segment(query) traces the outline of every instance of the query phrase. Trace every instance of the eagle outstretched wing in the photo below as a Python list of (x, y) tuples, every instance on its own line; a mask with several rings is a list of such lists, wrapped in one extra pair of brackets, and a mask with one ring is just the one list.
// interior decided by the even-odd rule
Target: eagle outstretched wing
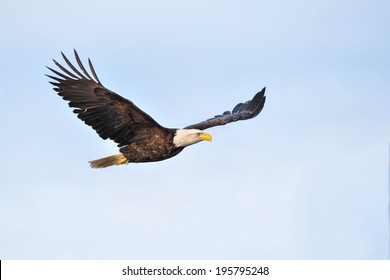
[(63, 53), (61, 53), (64, 60), (69, 67), (73, 72), (67, 69), (53, 59), (55, 64), (62, 72), (46, 67), (58, 76), (46, 75), (53, 80), (50, 83), (56, 87), (54, 89), (64, 100), (69, 101), (69, 107), (77, 108), (72, 111), (88, 125), (92, 127), (99, 135), (103, 139), (110, 139), (118, 143), (119, 148), (146, 136), (151, 133), (150, 128), (164, 130), (165, 128), (160, 125), (151, 117), (140, 109), (130, 101), (104, 87), (98, 78), (90, 60), (88, 60), (90, 70), (93, 76), (88, 73), (81, 61), (75, 49), (74, 52), (76, 60), (81, 72), (73, 65)]
[(242, 103), (237, 104), (232, 111), (226, 111), (221, 115), (217, 115), (214, 117), (202, 122), (185, 127), (185, 129), (198, 129), (203, 130), (212, 127), (217, 126), (224, 125), (228, 123), (237, 121), (250, 119), (255, 117), (262, 111), (266, 99), (265, 92), (266, 88), (264, 88), (254, 96), (252, 100)]

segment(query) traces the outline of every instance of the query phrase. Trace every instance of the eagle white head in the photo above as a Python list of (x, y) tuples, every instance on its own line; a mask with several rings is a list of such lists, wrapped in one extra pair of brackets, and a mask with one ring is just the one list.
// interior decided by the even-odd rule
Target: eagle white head
[(186, 147), (193, 144), (206, 140), (207, 141), (211, 141), (212, 139), (211, 135), (200, 130), (196, 129), (178, 129), (175, 134), (174, 138), (173, 139), (173, 144), (177, 147)]

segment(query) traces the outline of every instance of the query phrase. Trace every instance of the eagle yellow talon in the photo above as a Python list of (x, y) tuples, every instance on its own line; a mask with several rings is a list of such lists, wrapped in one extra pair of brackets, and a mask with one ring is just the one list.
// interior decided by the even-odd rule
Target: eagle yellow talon
[(122, 164), (127, 162), (128, 161), (126, 157), (120, 157), (122, 158), (118, 158), (115, 160), (117, 164)]

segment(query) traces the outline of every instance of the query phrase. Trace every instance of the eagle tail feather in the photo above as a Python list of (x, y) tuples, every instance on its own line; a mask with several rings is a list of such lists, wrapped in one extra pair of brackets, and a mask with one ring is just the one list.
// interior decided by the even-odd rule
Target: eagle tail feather
[(89, 161), (91, 168), (104, 168), (115, 165), (127, 164), (128, 163), (128, 159), (121, 153), (117, 154), (99, 159), (95, 160)]

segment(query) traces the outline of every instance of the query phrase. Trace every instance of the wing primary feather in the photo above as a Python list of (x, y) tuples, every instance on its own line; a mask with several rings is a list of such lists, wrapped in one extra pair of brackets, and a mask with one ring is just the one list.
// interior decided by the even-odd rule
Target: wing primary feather
[(237, 113), (240, 109), (240, 108), (243, 104), (244, 103), (240, 103), (238, 104), (233, 108), (232, 113), (233, 114)]
[(247, 107), (248, 109), (249, 102), (246, 102), (242, 104), (241, 105), (239, 109), (239, 111), (243, 113), (247, 113), (248, 112)]
[(87, 79), (82, 73), (78, 71), (76, 67), (74, 67), (72, 63), (69, 60), (64, 54), (65, 53), (61, 52), (63, 58), (70, 68), (78, 75), (79, 75), (79, 78), (82, 78)]
[(86, 70), (80, 59), (78, 54), (76, 50), (74, 48), (74, 54), (77, 62), (80, 68), (87, 77), (91, 80), (93, 80), (93, 79)]
[(258, 104), (259, 104), (264, 97), (265, 89), (267, 88), (263, 88), (263, 90), (259, 92), (255, 95), (251, 101), (251, 103)]
[(54, 89), (60, 97), (67, 102), (79, 119), (92, 128), (104, 139), (110, 139), (116, 142), (120, 148), (125, 146), (150, 133), (158, 132), (164, 135), (172, 131), (160, 125), (150, 116), (139, 108), (129, 100), (104, 87), (101, 83), (98, 77), (90, 59), (88, 59), (88, 66), (82, 62), (76, 50), (74, 50), (75, 60), (74, 64), (61, 52), (62, 57), (66, 63), (59, 64), (56, 60), (53, 60), (55, 65), (59, 68), (54, 69), (47, 67), (50, 71), (47, 76), (51, 79), (49, 83), (55, 86)]
[(251, 104), (253, 104), (255, 108), (250, 110), (253, 117), (257, 116), (262, 110), (264, 106), (266, 100), (266, 96), (264, 96), (266, 88), (264, 87), (260, 92), (256, 94), (254, 98), (252, 99)]
[(56, 65), (58, 67), (64, 72), (71, 77), (77, 79), (79, 79), (79, 77), (78, 77), (72, 73), (68, 70), (55, 60), (53, 58), (53, 61)]
[(91, 60), (88, 58), (88, 61), (90, 69), (94, 77), (98, 83), (98, 84), (102, 85), (102, 84), (99, 79), (96, 73), (92, 64)]
[(217, 115), (213, 118), (208, 119), (205, 121), (185, 127), (187, 129), (194, 128), (203, 130), (211, 127), (218, 126), (237, 121), (250, 119), (256, 117), (263, 109), (266, 97), (264, 96), (266, 88), (265, 87), (253, 97), (252, 100), (237, 104), (232, 111), (226, 111), (221, 115)]
[(59, 82), (63, 82), (64, 80), (60, 78), (53, 76), (45, 74), (46, 76), (54, 80)]
[(54, 86), (56, 87), (52, 89), (55, 90), (57, 92), (59, 92), (58, 86), (60, 85), (60, 82), (56, 83), (58, 82), (54, 82), (50, 81), (48, 82)]
[[(47, 66), (46, 66), (48, 69), (57, 75), (63, 78), (64, 79), (69, 79), (69, 77), (51, 68)], [(45, 75), (53, 79), (55, 79), (53, 76)]]

